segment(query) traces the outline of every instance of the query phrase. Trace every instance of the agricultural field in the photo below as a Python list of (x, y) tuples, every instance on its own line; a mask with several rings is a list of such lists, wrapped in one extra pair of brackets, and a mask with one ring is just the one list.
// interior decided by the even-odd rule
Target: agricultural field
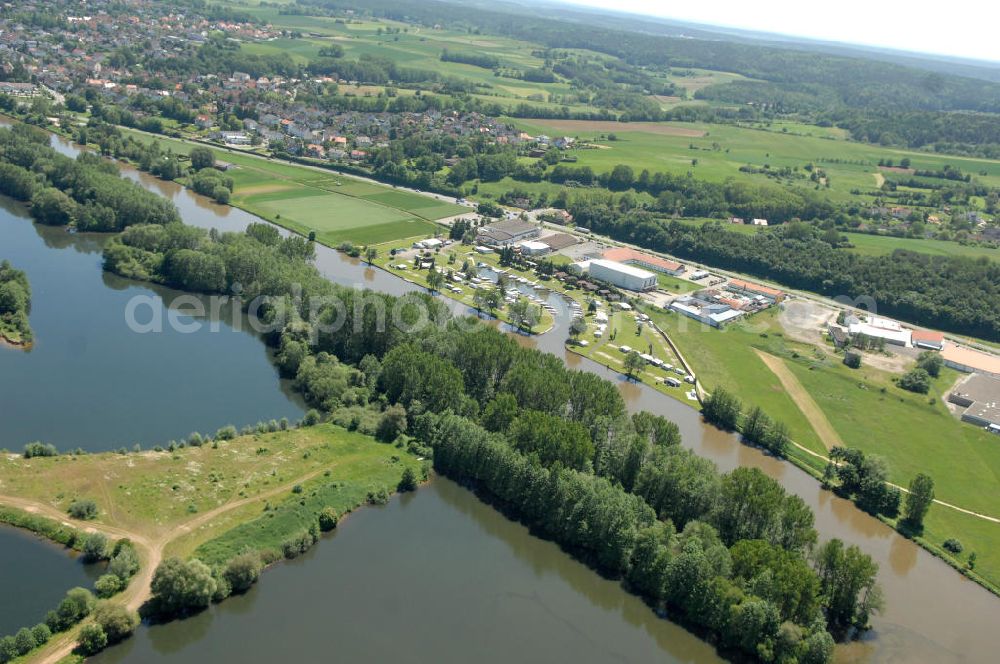
[[(417, 69), (432, 69), (444, 76), (466, 81), (477, 87), (476, 97), (508, 107), (527, 101), (535, 104), (548, 105), (550, 95), (575, 98), (576, 92), (567, 82), (542, 83), (495, 75), (493, 70), (462, 63), (441, 61), (440, 57), (443, 50), (459, 54), (472, 53), (496, 58), (502, 68), (526, 69), (543, 67), (544, 60), (531, 54), (539, 46), (497, 36), (476, 35), (445, 29), (422, 28), (389, 20), (337, 22), (333, 18), (280, 15), (275, 7), (250, 6), (240, 8), (280, 28), (302, 32), (304, 37), (297, 39), (282, 39), (243, 45), (247, 52), (257, 54), (276, 54), (288, 51), (296, 61), (305, 63), (316, 56), (323, 45), (336, 44), (344, 48), (345, 58), (354, 59), (364, 56), (375, 56)], [(576, 110), (597, 110), (586, 104), (570, 104)], [(343, 87), (342, 92), (348, 92), (351, 88)], [(400, 32), (388, 33), (398, 28)]]
[[(439, 199), (318, 169), (261, 158), (257, 156), (213, 147), (216, 158), (237, 166), (226, 173), (233, 178), (235, 187), (231, 204), (303, 235), (315, 232), (318, 241), (333, 246), (346, 241), (362, 245), (432, 235), (440, 230), (435, 220), (468, 211), (468, 209)], [(197, 144), (131, 132), (144, 140), (156, 140), (178, 153), (186, 154)]]
[[(860, 199), (850, 191), (871, 192), (877, 187), (878, 160), (909, 158), (917, 169), (939, 169), (948, 164), (958, 167), (990, 186), (1000, 186), (1000, 161), (943, 155), (889, 148), (845, 140), (841, 131), (793, 124), (756, 128), (696, 123), (626, 123), (559, 120), (522, 120), (510, 118), (510, 122), (529, 133), (576, 137), (580, 143), (598, 146), (595, 150), (583, 147), (569, 151), (577, 160), (575, 166), (590, 166), (597, 172), (608, 172), (617, 164), (628, 164), (637, 172), (644, 169), (682, 174), (691, 173), (698, 179), (721, 182), (729, 178), (765, 183), (778, 181), (765, 175), (742, 173), (741, 166), (799, 169), (799, 174), (808, 175), (803, 169), (809, 162), (826, 171), (830, 178), (830, 189), (820, 189), (836, 202), (854, 201)], [(814, 188), (816, 184), (805, 177), (790, 181), (795, 186)], [(871, 201), (871, 196), (861, 195), (860, 200)], [(612, 132), (616, 140), (607, 139)]]
[(986, 246), (964, 245), (958, 242), (942, 241), (931, 239), (914, 239), (858, 233), (846, 233), (847, 237), (854, 246), (849, 250), (856, 253), (867, 255), (882, 255), (889, 254), (898, 249), (902, 249), (935, 255), (960, 256), (975, 258), (983, 256), (995, 260), (1000, 260), (1000, 248)]

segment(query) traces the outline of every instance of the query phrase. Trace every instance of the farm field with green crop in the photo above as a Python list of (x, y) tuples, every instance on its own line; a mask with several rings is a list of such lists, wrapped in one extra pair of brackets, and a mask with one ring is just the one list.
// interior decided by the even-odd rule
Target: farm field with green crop
[(1000, 260), (1000, 248), (986, 246), (964, 245), (958, 242), (944, 241), (929, 239), (919, 239), (901, 238), (860, 233), (846, 233), (853, 246), (850, 251), (866, 255), (882, 255), (889, 254), (898, 249), (902, 249), (937, 255), (956, 256), (966, 256), (972, 258), (984, 256), (994, 260)]

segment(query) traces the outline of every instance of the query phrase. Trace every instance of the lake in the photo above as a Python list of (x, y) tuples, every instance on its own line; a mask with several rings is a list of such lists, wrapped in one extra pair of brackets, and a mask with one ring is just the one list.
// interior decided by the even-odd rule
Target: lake
[[(215, 317), (196, 318), (166, 306), (180, 293), (120, 278), (102, 271), (101, 252), (107, 237), (71, 234), (62, 229), (33, 224), (22, 206), (8, 199), (0, 200), (0, 256), (27, 273), (34, 294), (30, 319), (36, 343), (30, 351), (0, 347), (0, 446), (16, 451), (35, 439), (54, 444), (61, 449), (107, 450), (138, 443), (147, 448), (195, 431), (210, 433), (230, 423), (239, 426), (273, 418), (299, 419), (305, 409), (272, 365), (267, 347), (247, 326), (239, 309), (225, 308)], [(157, 316), (164, 320), (163, 333), (135, 333), (126, 322), (129, 301), (139, 302), (133, 319), (147, 324)], [(171, 311), (181, 325), (200, 323), (199, 329), (187, 334), (166, 323)]]
[(31, 627), (42, 621), (49, 610), (54, 609), (67, 591), (76, 586), (91, 587), (103, 569), (103, 565), (84, 565), (74, 552), (24, 531), (12, 527), (0, 526), (0, 569), (5, 571), (0, 580), (0, 637), (13, 633), (23, 627)]

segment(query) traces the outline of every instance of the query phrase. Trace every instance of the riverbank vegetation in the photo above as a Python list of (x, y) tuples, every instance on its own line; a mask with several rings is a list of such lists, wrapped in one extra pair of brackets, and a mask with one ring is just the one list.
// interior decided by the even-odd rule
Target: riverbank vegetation
[(66, 157), (50, 147), (48, 133), (21, 124), (16, 131), (0, 127), (0, 192), (18, 200), (30, 203), (30, 214), (40, 223), (59, 226), (69, 226), (81, 231), (114, 232), (135, 224), (161, 224), (178, 221), (179, 217), (173, 203), (120, 176), (114, 164), (90, 153), (82, 153), (76, 160)]
[(26, 273), (13, 267), (8, 261), (4, 260), (0, 264), (0, 342), (6, 342), (13, 345), (27, 347), (31, 345), (33, 338), (28, 316), (31, 310), (31, 289)]
[[(653, 528), (648, 545), (653, 567), (633, 574), (655, 576), (641, 593), (654, 604), (665, 603), (715, 636), (722, 649), (734, 648), (765, 660), (777, 653), (825, 662), (833, 646), (828, 630), (842, 637), (865, 627), (877, 603), (865, 603), (875, 583), (873, 572), (860, 581), (849, 609), (826, 603), (821, 576), (836, 577), (841, 571), (815, 570), (805, 562), (816, 541), (812, 514), (802, 502), (756, 471), (719, 476), (713, 465), (680, 448), (676, 425), (646, 413), (629, 418), (615, 385), (591, 374), (568, 371), (555, 357), (522, 347), (502, 333), (471, 320), (451, 320), (437, 300), (422, 294), (399, 298), (341, 288), (320, 278), (301, 252), (284, 251), (285, 241), (253, 228), (242, 234), (213, 234), (169, 227), (132, 228), (107, 246), (107, 269), (133, 274), (139, 265), (155, 280), (178, 286), (177, 259), (215, 264), (213, 288), (223, 291), (238, 279), (248, 304), (258, 296), (269, 295), (263, 316), (269, 321), (281, 311), (285, 324), (271, 336), (282, 373), (293, 377), (308, 401), (332, 419), (379, 431), (381, 421), (409, 448), (433, 453), (440, 470), (479, 487), (533, 526), (603, 572), (629, 581), (639, 549), (639, 533)], [(790, 574), (814, 593), (805, 610), (781, 612), (781, 591), (764, 579), (778, 573), (769, 562), (751, 565), (744, 578), (731, 575), (732, 547), (756, 539), (775, 549), (763, 559), (799, 561)], [(719, 609), (710, 620), (688, 603), (706, 595), (711, 587), (718, 591)], [(854, 550), (830, 556), (834, 561), (868, 559)], [(674, 557), (677, 568), (670, 580), (662, 574)], [(380, 307), (393, 314), (396, 325), (377, 313)], [(180, 249), (175, 239), (184, 236), (191, 240)], [(486, 473), (507, 469), (488, 482)], [(293, 283), (303, 294), (293, 301)], [(340, 302), (337, 306), (321, 300), (322, 295)], [(308, 302), (314, 301), (320, 310), (309, 312)], [(488, 462), (485, 449), (499, 456)], [(783, 621), (799, 625), (780, 630)], [(699, 572), (681, 572), (692, 565)]]

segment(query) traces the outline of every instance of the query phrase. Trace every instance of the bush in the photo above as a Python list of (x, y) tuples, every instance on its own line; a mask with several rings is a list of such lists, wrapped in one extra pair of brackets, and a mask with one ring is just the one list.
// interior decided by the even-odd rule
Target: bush
[(130, 542), (121, 541), (116, 547), (108, 567), (107, 572), (116, 576), (125, 584), (138, 571), (140, 566), (138, 557), (133, 547)]
[(91, 613), (96, 603), (94, 596), (90, 591), (80, 587), (69, 590), (55, 611), (50, 611), (45, 620), (47, 626), (53, 632), (62, 632), (76, 624)]
[(400, 480), (397, 486), (397, 491), (402, 492), (407, 492), (417, 490), (417, 478), (412, 468), (408, 467), (403, 472)]
[(152, 579), (151, 588), (155, 608), (160, 614), (168, 616), (177, 615), (204, 608), (208, 606), (216, 589), (216, 584), (210, 569), (199, 560), (195, 559), (185, 562), (178, 558), (169, 558), (161, 563), (157, 568)]
[(237, 435), (237, 431), (234, 425), (229, 425), (219, 429), (214, 436), (215, 440), (225, 441), (234, 439)]
[(389, 501), (389, 493), (384, 489), (379, 489), (376, 491), (369, 491), (366, 498), (366, 502), (371, 505), (386, 505)]
[(853, 351), (848, 351), (845, 355), (844, 360), (844, 364), (853, 369), (857, 369), (861, 367), (862, 363), (862, 358), (861, 354)]
[(104, 599), (111, 597), (121, 591), (124, 587), (124, 582), (118, 575), (108, 573), (99, 577), (95, 583), (95, 591), (98, 597)]
[(901, 388), (915, 393), (926, 394), (930, 388), (930, 376), (927, 371), (921, 368), (915, 368), (906, 373), (899, 379), (898, 384)]
[(263, 564), (259, 553), (252, 551), (247, 551), (230, 560), (225, 569), (224, 576), (230, 585), (232, 592), (241, 593), (249, 589), (258, 579), (263, 568)]
[(138, 615), (121, 605), (107, 602), (103, 602), (97, 606), (94, 612), (94, 620), (106, 636), (106, 644), (113, 644), (123, 640), (132, 634), (139, 623)]
[(339, 518), (337, 512), (333, 507), (327, 506), (322, 509), (319, 515), (318, 521), (321, 531), (328, 532), (336, 528)]
[(83, 557), (86, 562), (95, 562), (104, 559), (107, 555), (108, 544), (106, 536), (101, 533), (90, 533), (85, 535), (82, 544), (81, 549)]
[(91, 520), (97, 517), (98, 513), (98, 509), (96, 504), (93, 500), (87, 499), (77, 499), (72, 502), (68, 509), (68, 513), (72, 518), (80, 520)]
[(962, 544), (959, 540), (953, 538), (949, 538), (943, 542), (943, 548), (952, 553), (957, 555), (962, 552), (964, 548)]
[(289, 559), (293, 559), (308, 551), (316, 541), (315, 537), (311, 532), (305, 531), (285, 541), (282, 545), (282, 552), (285, 558)]
[(38, 646), (43, 645), (49, 641), (52, 635), (52, 633), (48, 626), (43, 623), (39, 623), (32, 628), (32, 633)]
[(13, 636), (5, 636), (0, 641), (0, 663), (5, 663), (10, 661), (19, 656), (16, 645), (15, 640)]
[(943, 366), (943, 359), (939, 353), (931, 351), (925, 351), (920, 354), (917, 360), (917, 366), (927, 372), (930, 377), (938, 377)]
[(94, 623), (89, 623), (81, 629), (78, 642), (79, 649), (84, 655), (89, 656), (97, 654), (108, 645), (108, 637), (104, 630), (98, 625)]
[(200, 433), (196, 432), (192, 432), (188, 437), (187, 441), (190, 446), (196, 447), (200, 447), (203, 443), (203, 438)]
[(308, 427), (309, 426), (314, 426), (321, 421), (321, 417), (319, 411), (315, 409), (310, 409), (306, 414), (303, 420), (303, 425)]
[(403, 406), (396, 404), (387, 408), (382, 415), (379, 422), (376, 434), (376, 438), (383, 442), (393, 442), (400, 434), (405, 432), (407, 428), (407, 411)]
[(14, 637), (14, 642), (18, 655), (24, 655), (34, 649), (38, 644), (31, 630), (27, 628), (21, 628)]
[(58, 455), (58, 450), (53, 444), (44, 444), (40, 442), (31, 442), (24, 446), (23, 457), (27, 459), (37, 457), (53, 457)]

